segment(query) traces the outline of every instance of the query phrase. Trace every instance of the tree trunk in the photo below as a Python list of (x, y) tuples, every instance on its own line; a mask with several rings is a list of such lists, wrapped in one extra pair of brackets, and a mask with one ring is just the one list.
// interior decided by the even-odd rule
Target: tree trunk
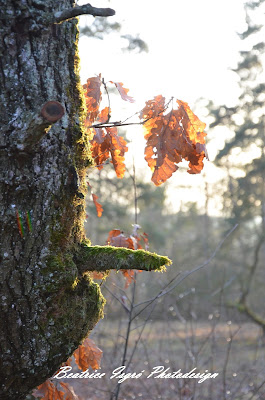
[[(89, 5), (70, 9), (75, 4), (70, 0), (0, 0), (0, 152), (1, 156), (0, 171), (0, 246), (0, 276), (1, 284), (0, 303), (0, 400), (22, 400), (32, 389), (50, 377), (73, 352), (103, 314), (104, 299), (97, 284), (92, 281), (86, 270), (93, 270), (95, 261), (97, 269), (107, 270), (115, 267), (115, 255), (110, 248), (98, 259), (99, 249), (88, 248), (89, 243), (85, 237), (83, 223), (85, 214), (86, 170), (91, 163), (88, 133), (83, 129), (84, 103), (78, 75), (77, 32), (76, 19), (68, 19), (86, 12), (95, 15), (113, 15), (113, 10), (93, 8)], [(158, 269), (170, 260), (150, 255), (146, 264), (144, 254), (136, 252), (137, 268), (142, 269)], [(124, 262), (124, 268), (133, 268), (132, 249), (119, 254), (118, 267), (123, 268), (122, 256), (130, 262)]]
[(97, 285), (86, 276), (80, 276), (73, 258), (73, 251), (85, 237), (82, 223), (85, 210), (85, 171), (91, 161), (88, 146), (88, 138), (82, 127), (83, 102), (79, 88), (76, 19), (58, 24), (41, 24), (42, 15), (73, 7), (73, 1), (33, 0), (1, 0), (0, 31), (0, 109), (1, 131), (0, 147), (1, 157), (0, 198), (1, 260), (1, 303), (0, 399), (24, 399), (27, 393), (56, 371), (60, 364), (65, 361), (101, 317), (104, 300)]

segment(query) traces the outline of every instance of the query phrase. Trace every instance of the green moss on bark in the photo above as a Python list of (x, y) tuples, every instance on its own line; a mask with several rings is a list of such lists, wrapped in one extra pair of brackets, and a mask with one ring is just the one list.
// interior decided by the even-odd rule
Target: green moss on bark
[(83, 242), (75, 256), (76, 263), (81, 274), (88, 271), (106, 271), (112, 269), (118, 270), (123, 269), (134, 269), (150, 271), (152, 270), (159, 271), (164, 271), (166, 266), (171, 265), (171, 260), (166, 257), (162, 256), (143, 250), (132, 250), (127, 248), (108, 246), (87, 246)]

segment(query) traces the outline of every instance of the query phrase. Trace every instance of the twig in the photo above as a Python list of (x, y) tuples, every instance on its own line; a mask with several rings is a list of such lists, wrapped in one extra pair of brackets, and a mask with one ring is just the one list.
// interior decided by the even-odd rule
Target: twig
[(253, 393), (253, 394), (249, 400), (253, 400), (260, 389), (264, 386), (265, 382), (265, 380), (263, 380), (263, 381), (256, 389)]
[(142, 125), (146, 123), (146, 122), (152, 118), (152, 117), (149, 118), (143, 121), (131, 123), (123, 123), (120, 121), (106, 123), (102, 123), (94, 124), (90, 126), (87, 127), (87, 129), (98, 128), (105, 128), (116, 127), (123, 126), (138, 125)]
[[(132, 298), (128, 316), (128, 322), (125, 340), (123, 356), (121, 365), (124, 366), (126, 363), (127, 353), (128, 349), (129, 339), (131, 331), (132, 315), (134, 307), (134, 303), (136, 287), (136, 274), (133, 275), (135, 275), (134, 277), (132, 293)], [(114, 395), (115, 397), (112, 396), (111, 399), (113, 399), (118, 400), (120, 388), (121, 383), (118, 383), (116, 387), (115, 393)]]
[(78, 16), (88, 14), (94, 16), (106, 17), (115, 15), (115, 11), (113, 9), (109, 8), (99, 8), (91, 6), (91, 4), (84, 4), (86, 5), (79, 6), (61, 11), (56, 12), (54, 15), (53, 22), (56, 23), (60, 23), (67, 20), (74, 18)]
[(127, 313), (128, 311), (128, 309), (118, 297), (106, 286), (108, 285), (104, 285), (104, 288), (118, 301), (123, 307), (126, 311)]
[(153, 311), (156, 305), (156, 303), (154, 303), (152, 308), (151, 309), (151, 310), (146, 318), (144, 322), (141, 330), (135, 343), (132, 353), (128, 362), (128, 366), (129, 366), (131, 362), (135, 352), (138, 344), (141, 339), (142, 335), (147, 323), (148, 322)]
[(256, 246), (254, 253), (254, 257), (253, 262), (249, 269), (249, 272), (247, 280), (247, 286), (243, 291), (242, 295), (241, 296), (240, 303), (241, 303), (245, 304), (247, 296), (248, 296), (253, 279), (258, 265), (259, 259), (259, 254), (260, 250), (265, 238), (264, 235), (262, 235), (259, 240)]
[(227, 395), (226, 391), (227, 385), (226, 380), (227, 368), (229, 360), (232, 344), (234, 338), (238, 332), (241, 328), (240, 326), (233, 334), (231, 331), (231, 327), (229, 324), (230, 335), (227, 349), (226, 354), (225, 360), (223, 368), (223, 386), (224, 394), (223, 399), (226, 400), (227, 398), (226, 394)]
[(238, 224), (236, 224), (226, 235), (221, 241), (216, 248), (210, 257), (202, 264), (196, 267), (190, 271), (187, 271), (176, 284), (174, 287), (169, 290), (169, 291), (173, 290), (175, 286), (176, 286), (189, 276), (195, 272), (196, 272), (208, 265), (215, 257), (217, 253), (222, 246), (223, 244), (226, 240), (234, 231), (238, 226)]
[[(145, 119), (145, 120), (138, 122), (126, 123), (119, 121), (104, 123), (92, 124), (92, 125), (87, 127), (87, 129), (98, 128), (102, 128), (117, 127), (122, 126), (139, 125), (143, 125), (151, 119), (155, 117), (153, 116), (150, 117)], [(171, 102), (173, 101), (173, 97), (171, 97), (171, 98), (165, 106), (164, 109), (160, 111), (157, 115), (158, 116), (164, 112), (168, 107), (170, 103)], [(125, 121), (129, 119), (128, 117)], [(137, 114), (136, 112), (133, 116), (136, 114)]]
[(108, 100), (108, 117), (106, 122), (104, 123), (109, 123), (110, 117), (111, 116), (110, 113), (111, 110), (110, 105), (110, 99), (108, 91), (104, 78), (102, 78), (102, 83), (106, 92)]
[(221, 288), (219, 288), (212, 293), (211, 294), (210, 296), (213, 297), (220, 293), (221, 292), (232, 284), (236, 278), (236, 275), (233, 275), (228, 281), (223, 284)]

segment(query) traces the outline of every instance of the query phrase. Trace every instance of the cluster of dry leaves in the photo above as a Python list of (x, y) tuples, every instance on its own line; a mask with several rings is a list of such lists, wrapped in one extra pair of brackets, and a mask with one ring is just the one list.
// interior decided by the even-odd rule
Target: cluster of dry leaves
[[(152, 181), (157, 187), (165, 182), (179, 168), (178, 165), (183, 159), (189, 162), (188, 174), (199, 174), (203, 168), (203, 161), (207, 154), (205, 143), (205, 123), (201, 122), (186, 103), (180, 100), (176, 100), (176, 108), (173, 107), (173, 99), (166, 104), (164, 96), (158, 95), (154, 99), (147, 101), (145, 106), (139, 113), (140, 123), (144, 128), (144, 137), (147, 141), (144, 153), (146, 161), (152, 172)], [(126, 169), (124, 155), (128, 150), (126, 140), (118, 134), (117, 126), (123, 126), (121, 121), (110, 123), (111, 113), (110, 106), (100, 110), (102, 95), (101, 89), (103, 84), (107, 91), (106, 82), (99, 76), (88, 79), (84, 87), (87, 110), (87, 115), (85, 123), (91, 137), (92, 156), (98, 169), (102, 169), (106, 161), (110, 158), (118, 178), (123, 178)], [(122, 83), (110, 81), (118, 90), (123, 100), (133, 102), (133, 98), (127, 95), (128, 89), (124, 88)], [(99, 218), (104, 210), (97, 200), (97, 196), (92, 194)], [(168, 112), (169, 104), (171, 104), (171, 110)]]

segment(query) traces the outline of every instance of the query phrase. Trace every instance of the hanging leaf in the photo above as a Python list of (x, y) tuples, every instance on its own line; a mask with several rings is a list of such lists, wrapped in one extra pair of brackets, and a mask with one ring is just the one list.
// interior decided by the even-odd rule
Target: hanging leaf
[(110, 157), (110, 153), (109, 151), (111, 143), (110, 141), (110, 137), (106, 136), (106, 132), (105, 129), (101, 129), (95, 128), (96, 133), (91, 142), (91, 146), (92, 156), (94, 160), (96, 167), (100, 170), (102, 169), (106, 160)]
[(100, 362), (102, 355), (102, 350), (99, 349), (91, 339), (87, 338), (86, 338), (82, 344), (77, 348), (73, 354), (75, 358), (76, 363), (81, 370), (85, 371), (90, 367), (95, 370), (100, 368)]
[[(75, 394), (73, 387), (66, 383), (62, 382), (60, 382), (60, 385), (64, 388), (65, 392), (65, 395), (64, 400), (81, 400), (81, 398)], [(54, 399), (56, 400), (56, 398)]]
[(65, 395), (64, 391), (60, 390), (57, 389), (53, 382), (52, 382), (48, 379), (42, 384), (37, 387), (38, 388), (33, 391), (33, 396), (37, 398), (41, 396), (41, 400), (65, 400), (64, 394)]
[(111, 111), (109, 107), (105, 107), (105, 108), (101, 110), (99, 114), (97, 119), (97, 123), (101, 123), (102, 124), (107, 123), (110, 117), (110, 115)]
[(98, 202), (97, 203), (98, 196), (96, 196), (96, 195), (92, 193), (93, 202), (94, 202), (96, 209), (98, 218), (99, 217), (103, 216), (102, 215), (103, 209), (102, 205)]
[(135, 280), (134, 276), (135, 272), (134, 270), (121, 270), (122, 273), (125, 279), (125, 289), (127, 289), (131, 283), (135, 281)]
[(110, 136), (111, 143), (110, 150), (112, 161), (116, 174), (118, 178), (123, 178), (126, 169), (124, 161), (125, 160), (124, 155), (128, 150), (127, 143), (124, 138), (118, 136), (117, 132), (117, 128), (107, 128), (108, 135)]
[(116, 127), (111, 127), (113, 128), (95, 129), (96, 133), (93, 138), (91, 142), (92, 146), (92, 155), (94, 159), (96, 166), (99, 170), (103, 168), (105, 161), (111, 156), (112, 161), (116, 174), (118, 178), (123, 178), (126, 168), (124, 162), (124, 155), (128, 150), (127, 143), (122, 137), (118, 136)]
[(90, 124), (96, 120), (98, 116), (99, 112), (99, 108), (101, 100), (101, 85), (102, 83), (101, 78), (101, 74), (98, 75), (100, 76), (93, 77), (88, 79), (86, 84), (83, 85), (84, 92), (85, 96), (87, 111), (87, 120), (89, 120), (89, 124)]
[(122, 82), (117, 82), (109, 81), (114, 84), (118, 90), (122, 99), (129, 102), (135, 102), (135, 100), (131, 97), (127, 95), (129, 89), (124, 88)]
[(39, 398), (41, 397), (41, 400), (81, 400), (80, 397), (75, 394), (73, 387), (68, 384), (63, 382), (59, 382), (60, 386), (64, 389), (63, 390), (59, 390), (55, 384), (51, 381), (49, 379), (35, 389), (32, 394), (34, 397)]
[(145, 159), (153, 173), (152, 180), (157, 187), (171, 177), (178, 168), (177, 164), (183, 159), (189, 161), (189, 168), (188, 172), (192, 174), (200, 173), (203, 167), (203, 160), (207, 155), (205, 145), (205, 138), (206, 134), (203, 131), (205, 126), (191, 110), (187, 103), (177, 100), (178, 109), (172, 109), (169, 113), (165, 114), (165, 100), (162, 96), (158, 96), (148, 102), (140, 114), (140, 118), (147, 120), (144, 125), (144, 136), (147, 141), (145, 151)]
[(144, 232), (141, 236), (142, 240), (143, 239), (145, 246), (145, 250), (147, 250), (148, 252), (149, 248), (149, 241), (148, 236), (149, 236), (148, 234)]

